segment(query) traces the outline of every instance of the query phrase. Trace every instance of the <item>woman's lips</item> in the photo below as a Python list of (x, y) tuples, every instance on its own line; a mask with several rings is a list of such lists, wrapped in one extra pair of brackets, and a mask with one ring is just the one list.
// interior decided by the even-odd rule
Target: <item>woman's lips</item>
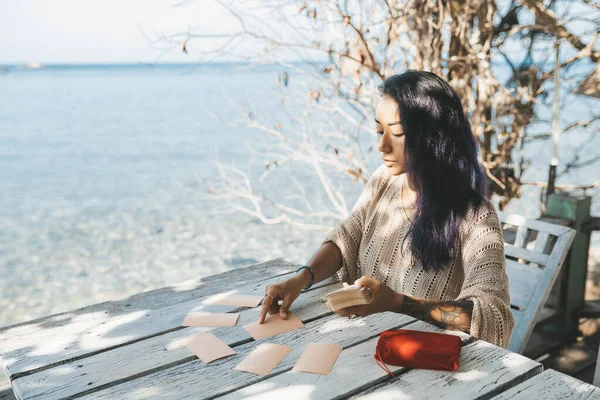
[(383, 160), (385, 165), (389, 167), (393, 166), (395, 163), (395, 161), (393, 161)]

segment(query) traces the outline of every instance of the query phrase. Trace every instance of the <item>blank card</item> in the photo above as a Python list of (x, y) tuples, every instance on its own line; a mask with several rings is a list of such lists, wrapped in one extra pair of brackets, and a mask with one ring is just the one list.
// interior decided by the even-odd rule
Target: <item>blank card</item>
[(339, 356), (343, 348), (342, 346), (324, 343), (310, 343), (307, 347), (291, 371), (313, 373), (325, 375), (328, 375)]
[(240, 371), (245, 371), (264, 376), (268, 375), (288, 354), (292, 349), (291, 347), (268, 343), (263, 343), (255, 349), (240, 363), (233, 369)]
[(204, 362), (208, 363), (214, 360), (236, 354), (236, 352), (212, 333), (204, 333), (193, 336), (189, 342), (187, 342), (186, 347), (192, 351), (196, 356)]
[(258, 320), (250, 324), (244, 326), (244, 329), (256, 340), (258, 340), (303, 327), (304, 325), (300, 319), (292, 313), (288, 312), (288, 320), (283, 320), (278, 314), (268, 315), (263, 324), (259, 324)]

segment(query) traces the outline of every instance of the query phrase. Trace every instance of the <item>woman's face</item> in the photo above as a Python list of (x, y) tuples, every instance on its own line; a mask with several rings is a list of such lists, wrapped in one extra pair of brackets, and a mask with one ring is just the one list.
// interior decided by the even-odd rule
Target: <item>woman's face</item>
[(404, 154), (404, 144), (405, 138), (399, 115), (398, 105), (393, 99), (387, 96), (383, 96), (377, 105), (375, 121), (378, 138), (378, 150), (382, 155), (383, 161), (391, 175), (399, 175), (406, 172)]

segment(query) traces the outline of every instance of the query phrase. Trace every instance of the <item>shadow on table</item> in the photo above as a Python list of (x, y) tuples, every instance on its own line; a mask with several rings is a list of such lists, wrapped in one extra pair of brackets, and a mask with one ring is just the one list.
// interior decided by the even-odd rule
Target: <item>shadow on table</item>
[(8, 386), (0, 386), (0, 400), (16, 400), (16, 398), (9, 384)]
[[(13, 373), (13, 379), (87, 355), (103, 352), (135, 342), (183, 328), (180, 324), (183, 317), (187, 312), (187, 307), (197, 306), (195, 300), (241, 285), (259, 292), (264, 291), (262, 280), (281, 274), (291, 272), (296, 265), (283, 259), (277, 259), (242, 269), (229, 271), (220, 276), (211, 276), (186, 282), (181, 284), (135, 295), (116, 301), (103, 303), (56, 315), (1, 328), (0, 333), (0, 341), (5, 340), (2, 356), (6, 368)], [(0, 380), (0, 400), (15, 398), (7, 381)], [(6, 397), (8, 392), (11, 397)]]

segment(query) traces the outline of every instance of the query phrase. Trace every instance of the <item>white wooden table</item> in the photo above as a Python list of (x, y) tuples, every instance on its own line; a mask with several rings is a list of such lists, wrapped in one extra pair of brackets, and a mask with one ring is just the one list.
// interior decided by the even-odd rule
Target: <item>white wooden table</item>
[[(265, 285), (277, 282), (294, 273), (297, 266), (280, 259), (255, 266), (231, 271), (204, 279), (133, 296), (124, 300), (104, 303), (0, 329), (0, 354), (4, 370), (10, 379), (17, 398), (30, 399), (216, 398), (326, 399), (339, 397), (388, 398), (500, 398), (504, 399), (563, 398), (575, 395), (585, 398), (600, 398), (600, 389), (554, 371), (543, 371), (541, 364), (522, 356), (456, 332), (464, 342), (458, 372), (441, 372), (390, 367), (397, 375), (392, 378), (377, 366), (373, 356), (379, 333), (386, 329), (403, 328), (430, 331), (443, 331), (433, 326), (403, 315), (387, 313), (349, 320), (332, 314), (319, 298), (337, 287), (339, 283), (323, 283), (302, 294), (291, 309), (305, 324), (304, 328), (259, 341), (285, 344), (295, 349), (266, 377), (232, 370), (257, 344), (241, 326), (257, 319), (258, 310), (203, 304), (203, 299), (211, 295), (232, 290), (245, 294), (263, 294)], [(341, 344), (344, 348), (330, 375), (326, 376), (292, 372), (293, 365), (308, 344), (317, 341)], [(206, 365), (179, 343), (196, 332), (211, 330), (238, 353)], [(231, 328), (193, 328), (180, 326), (186, 314), (199, 310), (225, 312), (239, 311), (241, 315), (237, 325)]]

